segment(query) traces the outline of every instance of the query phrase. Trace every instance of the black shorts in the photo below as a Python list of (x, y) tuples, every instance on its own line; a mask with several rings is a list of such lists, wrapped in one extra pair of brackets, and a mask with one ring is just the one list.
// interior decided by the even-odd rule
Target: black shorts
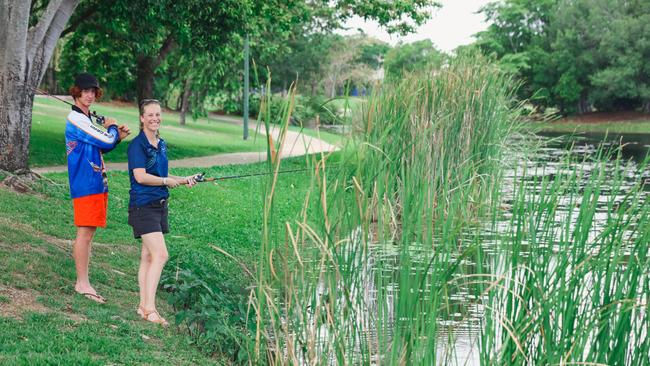
[(142, 235), (155, 232), (161, 232), (165, 234), (169, 232), (168, 217), (168, 204), (167, 199), (162, 199), (153, 202), (141, 207), (129, 207), (128, 214), (128, 223), (133, 229), (134, 238), (141, 238)]

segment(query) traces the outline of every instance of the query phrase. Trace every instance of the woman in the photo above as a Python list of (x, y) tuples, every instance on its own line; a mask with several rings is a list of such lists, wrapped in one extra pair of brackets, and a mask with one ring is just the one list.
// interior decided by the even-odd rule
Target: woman
[(140, 266), (138, 274), (138, 279), (140, 290), (140, 300), (137, 312), (143, 319), (166, 326), (168, 322), (157, 312), (155, 302), (156, 292), (162, 270), (168, 258), (168, 254), (163, 234), (169, 233), (168, 218), (168, 188), (174, 188), (182, 184), (192, 187), (196, 182), (194, 176), (184, 177), (173, 176), (168, 174), (167, 148), (164, 140), (159, 137), (159, 130), (161, 122), (161, 108), (158, 100), (146, 99), (140, 102), (140, 134), (133, 139), (128, 148), (128, 166), (131, 185), (129, 209), (129, 225), (133, 227), (134, 237), (142, 239), (142, 246)]
[(77, 277), (75, 287), (75, 291), (89, 299), (101, 303), (106, 301), (102, 296), (98, 294), (89, 281), (89, 261), (91, 250), (91, 242), (98, 226), (105, 229), (106, 225), (108, 194), (107, 177), (102, 154), (112, 150), (123, 139), (131, 133), (126, 125), (117, 126), (116, 120), (110, 118), (105, 120), (103, 126), (98, 124), (91, 119), (90, 106), (104, 94), (93, 74), (81, 73), (75, 79), (74, 85), (69, 89), (70, 94), (74, 99), (72, 110), (67, 117), (65, 133), (67, 158), (70, 192), (73, 200), (74, 224), (77, 228), (76, 237), (73, 246), (73, 254)]

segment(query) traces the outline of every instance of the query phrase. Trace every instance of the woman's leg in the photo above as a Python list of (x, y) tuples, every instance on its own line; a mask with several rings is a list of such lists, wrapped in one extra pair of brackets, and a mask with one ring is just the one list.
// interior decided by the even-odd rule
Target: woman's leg
[(156, 293), (162, 270), (168, 258), (168, 253), (162, 232), (153, 232), (155, 233), (143, 234), (142, 237), (143, 248), (147, 250), (150, 259), (147, 270), (144, 274), (144, 302), (143, 307), (147, 310), (152, 310), (156, 309), (155, 302)]
[[(151, 262), (151, 255), (148, 250), (143, 241), (141, 252), (141, 259), (138, 274), (139, 293), (140, 295), (139, 310), (140, 310), (145, 308), (146, 288), (145, 282), (146, 280), (146, 274), (148, 273)], [(138, 312), (141, 313), (141, 311)]]
[(75, 287), (75, 291), (80, 293), (95, 294), (96, 296), (96, 292), (89, 282), (89, 262), (91, 251), (91, 241), (96, 231), (96, 227), (82, 226), (77, 227), (77, 235), (73, 245), (73, 255), (77, 277)]

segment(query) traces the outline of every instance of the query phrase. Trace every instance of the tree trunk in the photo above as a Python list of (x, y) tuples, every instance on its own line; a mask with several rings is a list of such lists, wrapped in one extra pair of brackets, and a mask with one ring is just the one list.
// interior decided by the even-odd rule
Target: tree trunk
[(191, 83), (190, 78), (186, 79), (184, 83), (184, 87), (181, 100), (180, 121), (180, 125), (185, 125), (186, 119), (186, 113), (188, 112), (189, 108), (189, 99), (191, 95)]
[(145, 99), (149, 99), (153, 98), (154, 68), (154, 59), (149, 56), (138, 56), (136, 62), (137, 66), (136, 79), (136, 89), (138, 101)]
[(138, 100), (154, 98), (153, 90), (155, 71), (161, 63), (177, 45), (171, 34), (165, 40), (155, 57), (148, 55), (138, 55), (136, 58), (137, 71), (136, 72), (136, 89)]
[(34, 90), (41, 82), (57, 41), (79, 0), (53, 0), (49, 2), (36, 25), (28, 30), (28, 22), (30, 15), (30, 1), (16, 0), (14, 1), (3, 1), (0, 19), (4, 31), (0, 32), (0, 169), (14, 172), (23, 169), (28, 169), (28, 159)]
[(650, 100), (647, 100), (643, 102), (642, 107), (642, 111), (645, 113), (650, 113)]
[(3, 95), (0, 111), (0, 124), (3, 126), (0, 129), (0, 169), (13, 172), (22, 169), (28, 169), (28, 162), (29, 144), (33, 101), (34, 93), (27, 86), (18, 84), (10, 78), (4, 77), (0, 86), (0, 91)]
[(582, 94), (578, 102), (577, 110), (578, 114), (584, 114), (590, 112), (591, 110), (590, 106), (588, 102), (587, 96), (586, 94)]
[(58, 94), (59, 89), (57, 85), (56, 74), (56, 66), (57, 60), (56, 47), (55, 52), (52, 57), (45, 72), (45, 75), (42, 83), (43, 89), (47, 91), (52, 94)]

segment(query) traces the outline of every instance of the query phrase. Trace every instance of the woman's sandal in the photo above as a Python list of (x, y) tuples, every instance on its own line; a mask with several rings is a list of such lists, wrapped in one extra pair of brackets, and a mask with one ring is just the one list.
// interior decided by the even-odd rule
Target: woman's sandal
[[(153, 310), (147, 310), (141, 307), (139, 307), (137, 312), (139, 313), (144, 320), (164, 326), (168, 326), (169, 324), (155, 309)], [(149, 320), (149, 316), (153, 314), (157, 314), (157, 319), (153, 320)]]

